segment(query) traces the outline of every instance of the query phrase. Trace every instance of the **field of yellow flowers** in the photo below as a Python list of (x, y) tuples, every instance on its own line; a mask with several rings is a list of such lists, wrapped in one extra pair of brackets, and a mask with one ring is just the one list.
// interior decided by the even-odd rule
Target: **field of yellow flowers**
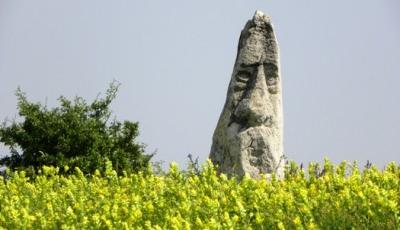
[[(307, 170), (300, 168), (293, 163), (288, 166), (285, 179), (255, 180), (245, 177), (241, 180), (229, 179), (223, 175), (217, 175), (213, 166), (208, 161), (199, 173), (181, 172), (176, 165), (172, 164), (168, 172), (163, 175), (154, 174), (150, 171), (134, 174), (118, 176), (109, 163), (105, 172), (98, 172), (86, 178), (79, 169), (43, 167), (42, 172), (34, 179), (28, 178), (24, 172), (15, 172), (8, 178), (0, 178), (0, 229), (353, 229), (400, 229), (400, 166), (392, 162), (382, 171), (374, 167), (359, 170), (356, 164), (349, 165), (344, 162), (334, 167), (327, 159), (324, 165), (310, 164)], [(73, 175), (65, 176), (58, 171), (74, 169)]]

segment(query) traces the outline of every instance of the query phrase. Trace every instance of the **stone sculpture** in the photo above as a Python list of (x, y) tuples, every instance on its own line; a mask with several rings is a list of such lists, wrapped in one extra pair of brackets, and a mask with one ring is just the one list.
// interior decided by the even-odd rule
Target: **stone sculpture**
[(248, 21), (241, 33), (236, 60), (231, 80), (228, 89), (226, 101), (213, 136), (210, 158), (213, 163), (218, 166), (218, 172), (227, 174), (229, 176), (242, 176), (247, 173), (254, 178), (259, 178), (261, 173), (270, 176), (273, 172), (279, 177), (283, 177), (284, 162), (283, 155), (283, 126), (282, 103), (279, 52), (270, 17), (257, 10), (254, 17)]

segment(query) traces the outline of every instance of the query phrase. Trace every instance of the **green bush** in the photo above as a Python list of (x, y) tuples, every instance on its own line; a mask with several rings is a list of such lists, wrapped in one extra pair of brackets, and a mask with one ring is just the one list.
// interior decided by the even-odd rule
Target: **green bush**
[(15, 120), (10, 123), (4, 122), (0, 127), (0, 142), (11, 148), (11, 155), (1, 159), (0, 162), (12, 169), (25, 169), (29, 174), (33, 174), (43, 165), (79, 167), (85, 174), (93, 173), (95, 169), (103, 169), (106, 158), (110, 160), (118, 173), (127, 172), (135, 172), (146, 168), (152, 155), (144, 155), (144, 146), (134, 140), (139, 134), (137, 122), (110, 120), (111, 114), (109, 107), (116, 95), (119, 85), (113, 82), (108, 89), (104, 98), (98, 98), (89, 104), (80, 96), (71, 101), (62, 96), (58, 99), (61, 106), (49, 109), (41, 104), (29, 102), (25, 94), (18, 87), (16, 94), (18, 101), (18, 108), (21, 122)]

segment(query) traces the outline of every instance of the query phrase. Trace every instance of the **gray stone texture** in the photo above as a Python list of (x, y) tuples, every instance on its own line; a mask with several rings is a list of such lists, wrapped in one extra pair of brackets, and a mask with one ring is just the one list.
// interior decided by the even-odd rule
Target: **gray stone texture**
[(275, 172), (279, 178), (283, 177), (284, 164), (283, 153), (283, 127), (281, 81), (279, 59), (279, 52), (270, 17), (257, 10), (254, 17), (248, 21), (240, 36), (237, 56), (231, 80), (229, 85), (225, 104), (214, 133), (210, 156), (211, 161), (218, 166), (219, 173), (224, 173), (230, 176), (242, 176), (247, 173), (254, 178), (260, 178), (260, 174), (264, 174), (268, 177)]

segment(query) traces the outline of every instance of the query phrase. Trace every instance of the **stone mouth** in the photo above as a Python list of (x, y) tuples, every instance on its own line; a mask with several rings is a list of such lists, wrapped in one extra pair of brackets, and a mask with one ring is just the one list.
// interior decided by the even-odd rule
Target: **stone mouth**
[[(258, 123), (254, 123), (250, 124), (245, 122), (235, 121), (231, 121), (229, 125), (228, 123), (228, 127), (231, 127), (234, 123), (237, 127), (237, 132), (238, 134), (249, 131), (249, 129), (268, 128), (266, 129), (272, 130), (272, 118), (273, 117), (269, 116), (262, 122)], [(269, 132), (269, 134), (272, 134), (272, 132)]]

